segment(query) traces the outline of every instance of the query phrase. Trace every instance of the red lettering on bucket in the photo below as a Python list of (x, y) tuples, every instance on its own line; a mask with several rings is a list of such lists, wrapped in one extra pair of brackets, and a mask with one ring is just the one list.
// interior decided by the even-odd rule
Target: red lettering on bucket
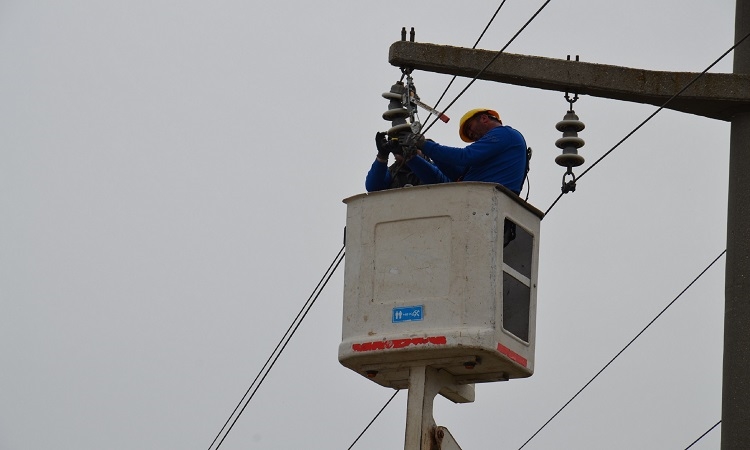
[(431, 337), (410, 338), (390, 340), (369, 342), (354, 344), (352, 344), (352, 350), (356, 352), (362, 352), (380, 350), (405, 348), (411, 346), (430, 345), (443, 345), (447, 344), (447, 338), (444, 336), (433, 336)]

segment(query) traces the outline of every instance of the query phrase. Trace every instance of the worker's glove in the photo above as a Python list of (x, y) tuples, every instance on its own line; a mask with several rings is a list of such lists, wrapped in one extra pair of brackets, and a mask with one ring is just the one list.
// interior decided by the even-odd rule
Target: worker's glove
[(399, 136), (399, 142), (402, 146), (407, 147), (415, 147), (421, 149), (424, 144), (425, 140), (424, 136), (422, 134), (408, 133), (404, 133)]
[(389, 157), (390, 150), (388, 141), (386, 137), (387, 133), (383, 132), (377, 132), (375, 138), (376, 147), (378, 151), (377, 155), (378, 159), (387, 161)]

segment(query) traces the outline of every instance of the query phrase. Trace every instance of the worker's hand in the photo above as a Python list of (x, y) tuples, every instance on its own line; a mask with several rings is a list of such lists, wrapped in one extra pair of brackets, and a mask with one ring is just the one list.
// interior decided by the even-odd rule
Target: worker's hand
[(376, 147), (378, 151), (377, 158), (382, 161), (388, 161), (390, 151), (388, 143), (385, 132), (377, 132), (375, 138)]
[(420, 134), (410, 133), (404, 133), (399, 136), (399, 142), (402, 146), (411, 147), (415, 147), (421, 149), (424, 144), (425, 140), (424, 136)]

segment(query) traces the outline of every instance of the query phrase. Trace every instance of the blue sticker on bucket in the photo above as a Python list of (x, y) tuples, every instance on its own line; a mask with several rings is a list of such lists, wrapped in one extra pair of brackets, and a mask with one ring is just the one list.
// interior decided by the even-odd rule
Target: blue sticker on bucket
[(415, 321), (419, 321), (423, 320), (423, 305), (416, 306), (394, 307), (392, 314), (392, 322), (395, 323), (408, 322)]

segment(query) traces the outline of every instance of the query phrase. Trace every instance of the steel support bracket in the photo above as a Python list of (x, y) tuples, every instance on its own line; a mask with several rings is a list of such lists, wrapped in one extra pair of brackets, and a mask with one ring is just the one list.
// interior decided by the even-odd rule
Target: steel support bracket
[(458, 444), (446, 428), (436, 426), (433, 416), (433, 405), (435, 396), (439, 393), (451, 392), (451, 396), (445, 395), (452, 400), (464, 403), (474, 401), (474, 385), (457, 385), (453, 376), (446, 372), (427, 366), (410, 367), (409, 388), (407, 407), (405, 442), (405, 450), (461, 450)]

